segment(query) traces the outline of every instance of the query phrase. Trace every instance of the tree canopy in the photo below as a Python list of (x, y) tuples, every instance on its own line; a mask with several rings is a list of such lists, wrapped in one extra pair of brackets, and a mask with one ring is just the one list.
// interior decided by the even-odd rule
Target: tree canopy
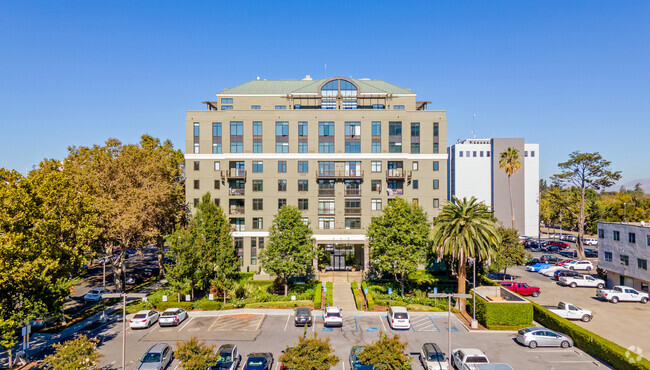
[(508, 267), (523, 265), (526, 261), (527, 253), (525, 250), (524, 245), (520, 242), (518, 230), (502, 227), (498, 227), (497, 230), (501, 238), (501, 242), (498, 246), (495, 258), (490, 266), (493, 271), (498, 271), (503, 270), (504, 276), (506, 275)]
[(209, 346), (203, 342), (199, 342), (196, 337), (193, 337), (188, 341), (183, 342), (177, 341), (176, 346), (177, 348), (174, 354), (177, 358), (181, 360), (183, 368), (189, 370), (203, 370), (216, 365), (219, 359), (219, 355), (216, 353), (214, 344)]
[(98, 361), (104, 356), (98, 352), (97, 346), (99, 341), (96, 338), (88, 339), (83, 333), (75, 338), (59, 344), (54, 344), (55, 353), (51, 355), (46, 356), (43, 363), (44, 369), (63, 370), (92, 369), (98, 369)]
[(391, 337), (381, 331), (378, 339), (367, 345), (363, 349), (358, 355), (359, 363), (366, 365), (373, 365), (376, 370), (406, 370), (411, 369), (411, 360), (405, 355), (404, 350), (407, 344), (406, 342), (402, 342), (397, 334)]
[(508, 178), (508, 182), (510, 201), (512, 221), (512, 228), (515, 229), (515, 217), (514, 206), (512, 198), (512, 194), (511, 179), (512, 175), (519, 171), (522, 165), (520, 159), (520, 154), (518, 150), (513, 147), (508, 147), (504, 152), (500, 153), (499, 162), (499, 168), (503, 170), (507, 174)]
[(319, 339), (316, 332), (312, 337), (307, 338), (304, 336), (299, 337), (298, 343), (293, 347), (288, 348), (278, 359), (283, 364), (285, 368), (293, 369), (316, 370), (327, 370), (336, 365), (341, 360), (335, 354), (334, 350), (330, 343), (330, 338)]

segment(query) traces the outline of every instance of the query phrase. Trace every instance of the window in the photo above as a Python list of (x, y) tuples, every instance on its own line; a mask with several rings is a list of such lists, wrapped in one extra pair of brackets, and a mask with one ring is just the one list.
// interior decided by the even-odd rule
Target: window
[(298, 180), (298, 191), (308, 191), (308, 180)]
[(480, 157), (483, 157), (484, 155), (484, 151), (480, 151), (479, 154)]
[(439, 189), (439, 180), (433, 180), (433, 189)]
[(200, 169), (200, 162), (198, 161), (194, 161), (193, 164), (193, 168), (196, 172), (197, 171)]
[(527, 157), (528, 157), (528, 151), (524, 151), (524, 156)]
[(212, 146), (212, 153), (214, 154), (218, 154), (222, 153), (222, 143), (213, 143)]
[(635, 233), (628, 233), (628, 242), (631, 243), (636, 243), (636, 240)]
[(287, 183), (285, 179), (280, 179), (282, 180), (278, 180), (278, 191), (281, 192), (285, 192), (286, 190), (286, 183)]
[(254, 121), (253, 124), (253, 135), (256, 136), (261, 136), (263, 135), (262, 122), (258, 121)]
[[(240, 266), (244, 265), (243, 264), (243, 256), (244, 242), (242, 237), (235, 237), (234, 239), (233, 237), (235, 248), (236, 254), (240, 260)], [(231, 225), (234, 225), (237, 230), (239, 225), (235, 222), (234, 221), (239, 219), (231, 219)]]
[(301, 173), (307, 173), (308, 171), (308, 161), (298, 161), (298, 172)]
[(376, 173), (381, 172), (382, 170), (382, 162), (380, 161), (372, 161), (371, 164), (371, 172)]
[(214, 189), (219, 190), (220, 188), (220, 180), (214, 180)]
[(319, 214), (328, 215), (334, 215), (335, 208), (334, 207), (334, 199), (319, 199)]
[(360, 153), (360, 142), (346, 142), (345, 145), (345, 152), (348, 153)]
[(253, 152), (256, 153), (262, 153), (263, 151), (262, 141), (256, 140), (257, 141), (253, 141)]
[(415, 154), (419, 154), (420, 152), (420, 143), (411, 143), (411, 153)]
[(259, 192), (263, 191), (263, 180), (261, 179), (256, 179), (252, 180), (252, 190), (255, 192)]
[(243, 151), (243, 142), (231, 142), (231, 147), (230, 152), (233, 153), (242, 153)]
[(253, 199), (252, 206), (254, 211), (259, 211), (263, 210), (263, 199)]
[(213, 122), (212, 132), (212, 136), (215, 137), (221, 137), (222, 135), (222, 129), (221, 122)]
[(287, 165), (286, 161), (278, 161), (278, 172), (281, 173), (286, 173), (287, 171)]
[(289, 151), (288, 152), (289, 147), (288, 142), (276, 142), (276, 153), (288, 153)]
[(398, 110), (402, 110), (406, 108), (405, 107), (404, 105), (394, 105), (394, 109)]
[(433, 143), (433, 153), (439, 153), (439, 143)]
[(381, 188), (382, 180), (371, 180), (371, 191), (380, 192), (381, 192)]
[(303, 224), (309, 226), (309, 224), (310, 222), (308, 217), (304, 217), (300, 220), (302, 220)]
[(306, 141), (299, 141), (298, 144), (298, 153), (308, 153), (308, 142)]
[(382, 142), (373, 140), (372, 143), (372, 153), (381, 153), (381, 143)]
[(647, 270), (647, 260), (645, 259), (637, 259), (637, 265), (639, 269)]
[(278, 209), (279, 209), (286, 205), (287, 204), (287, 200), (285, 199), (278, 199)]
[(299, 122), (298, 125), (298, 136), (303, 137), (307, 137), (308, 135), (308, 122)]
[(334, 142), (319, 142), (319, 153), (334, 153)]
[(476, 157), (477, 155), (477, 151), (473, 151), (473, 157)]
[(598, 238), (602, 238), (600, 239), (604, 238), (604, 230), (602, 229), (598, 229)]
[(486, 151), (486, 156), (489, 157), (490, 157), (490, 151)]
[(282, 110), (286, 109), (286, 106), (284, 105), (276, 105), (275, 108), (277, 110)]
[(381, 122), (379, 121), (373, 121), (372, 124), (372, 136), (381, 136)]
[(327, 137), (330, 136), (334, 136), (334, 122), (319, 122), (319, 136)]
[(414, 161), (413, 163), (412, 161), (412, 167), (413, 171), (417, 171), (419, 167), (419, 165), (418, 161)]
[(359, 136), (361, 135), (361, 131), (360, 122), (345, 122), (345, 136)]
[(214, 200), (214, 204), (218, 207), (220, 207), (220, 200), (219, 198), (215, 198)]
[(419, 181), (417, 180), (412, 180), (413, 188), (414, 189), (419, 189)]
[(255, 237), (251, 237), (251, 249), (250, 264), (252, 265), (256, 265), (257, 263), (257, 238)]
[(319, 218), (319, 229), (334, 229), (334, 226), (335, 222), (334, 218), (328, 217), (323, 217)]
[(414, 122), (412, 123), (411, 124), (411, 137), (419, 137), (420, 135), (420, 123)]
[(620, 262), (622, 265), (629, 266), (629, 256), (625, 255), (620, 255)]
[(193, 200), (193, 204), (195, 208), (198, 207), (198, 206), (200, 202), (199, 198), (194, 198)]
[(359, 218), (346, 218), (345, 221), (345, 225), (346, 229), (360, 229), (361, 227), (361, 219)]
[(233, 108), (233, 106), (231, 105), (222, 105), (221, 108), (221, 110), (232, 110)]
[(200, 188), (199, 184), (200, 186), (200, 180), (195, 180), (194, 179), (193, 184), (194, 189), (198, 189)]
[(298, 209), (301, 210), (308, 210), (308, 199), (298, 199)]
[(261, 161), (253, 161), (252, 164), (252, 171), (255, 173), (262, 173), (263, 171), (263, 162)]
[(233, 103), (233, 99), (231, 98), (221, 98), (221, 104), (231, 104)]
[(252, 220), (252, 228), (256, 230), (263, 229), (263, 218), (259, 217), (254, 217)]
[(433, 127), (433, 135), (434, 137), (438, 137), (439, 135), (439, 124), (438, 122), (434, 122)]
[(276, 122), (276, 136), (288, 136), (288, 122)]
[(419, 204), (419, 199), (417, 198), (413, 198), (413, 202), (412, 200), (413, 205), (418, 206)]
[(401, 122), (389, 122), (389, 135), (402, 135), (402, 126)]
[(239, 122), (231, 121), (230, 124), (230, 135), (233, 136), (237, 135), (239, 136), (243, 135), (243, 122)]
[(199, 136), (199, 122), (194, 122), (193, 125), (193, 136), (196, 138), (200, 137)]
[(463, 157), (463, 151), (459, 151), (458, 154), (459, 152), (459, 157)]
[(650, 246), (650, 235), (647, 235), (647, 245)]
[(613, 240), (616, 241), (620, 241), (620, 232), (615, 230), (613, 232)]
[(433, 207), (435, 208), (439, 208), (439, 200), (438, 198), (434, 198), (433, 201)]
[(251, 105), (251, 110), (260, 110), (261, 108), (261, 106), (259, 105)]
[(535, 157), (535, 151), (531, 151), (530, 154), (531, 152), (531, 157)]
[(371, 210), (376, 211), (382, 210), (382, 199), (371, 199)]
[(439, 171), (439, 161), (433, 161), (433, 171)]
[(389, 142), (389, 152), (392, 153), (401, 153), (402, 151), (402, 143), (400, 142)]
[(606, 262), (612, 262), (612, 252), (604, 252), (604, 257)]
[(198, 154), (199, 152), (199, 143), (194, 143), (193, 149), (193, 153)]

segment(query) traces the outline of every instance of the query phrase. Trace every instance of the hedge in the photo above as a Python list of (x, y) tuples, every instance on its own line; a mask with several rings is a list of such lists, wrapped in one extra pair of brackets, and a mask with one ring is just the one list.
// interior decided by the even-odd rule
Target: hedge
[(288, 301), (268, 302), (250, 303), (243, 306), (246, 308), (287, 308), (303, 306), (308, 306), (313, 302), (310, 300), (297, 300), (295, 301)]
[[(490, 329), (512, 330), (532, 325), (533, 317), (533, 308), (531, 304), (525, 303), (512, 303), (494, 302), (492, 303), (488, 302), (480, 296), (476, 294), (476, 318), (485, 328)], [(468, 311), (471, 313), (473, 309), (473, 298), (466, 300)]]
[(354, 298), (357, 309), (357, 310), (361, 311), (362, 309), (362, 301), (361, 294), (358, 288), (358, 286), (356, 282), (352, 282), (351, 284), (351, 288)]
[(361, 285), (362, 289), (362, 291), (366, 299), (367, 304), (367, 308), (370, 310), (374, 310), (375, 303), (372, 294), (369, 289), (367, 294), (365, 293), (367, 288), (368, 288), (366, 281), (362, 281)]
[(313, 298), (314, 304), (314, 308), (319, 310), (322, 306), (322, 293), (323, 295), (322, 288), (322, 283), (318, 283), (314, 292), (314, 300)]
[(333, 283), (331, 282), (327, 282), (326, 285), (327, 290), (326, 295), (326, 302), (327, 306), (332, 306), (333, 304)]

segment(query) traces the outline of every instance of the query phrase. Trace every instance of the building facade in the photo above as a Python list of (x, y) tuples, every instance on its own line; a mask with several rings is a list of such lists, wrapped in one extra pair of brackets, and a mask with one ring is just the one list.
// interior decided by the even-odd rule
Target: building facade
[(598, 227), (598, 267), (607, 271), (607, 286), (625, 285), (647, 293), (650, 282), (650, 274), (648, 270), (648, 260), (650, 260), (650, 225), (645, 223), (621, 223), (599, 222)]
[(188, 111), (186, 117), (186, 195), (189, 205), (195, 207), (204, 194), (209, 193), (214, 202), (222, 207), (233, 227), (233, 235), (243, 271), (260, 271), (257, 255), (268, 237), (268, 230), (278, 209), (285, 204), (298, 207), (314, 232), (315, 246), (324, 252), (318, 263), (317, 269), (337, 270), (364, 269), (368, 262), (365, 233), (372, 217), (380, 215), (383, 207), (396, 196), (421, 205), (432, 220), (446, 195), (446, 115), (444, 111), (426, 110), (427, 101), (416, 101), (416, 93), (380, 80), (337, 78), (314, 80), (308, 77), (302, 80), (253, 80), (217, 93), (217, 101), (206, 101), (207, 110)]
[(515, 216), (515, 228), (523, 235), (534, 237), (539, 236), (539, 145), (526, 143), (523, 138), (492, 138), (490, 139), (469, 139), (460, 141), (446, 149), (449, 155), (448, 176), (448, 200), (453, 196), (460, 198), (473, 196), (488, 206), (492, 208), (497, 219), (506, 227), (512, 227), (512, 221), (508, 177), (503, 170), (499, 168), (499, 156), (507, 147), (513, 147), (519, 151), (521, 158), (521, 169), (511, 177), (512, 194)]

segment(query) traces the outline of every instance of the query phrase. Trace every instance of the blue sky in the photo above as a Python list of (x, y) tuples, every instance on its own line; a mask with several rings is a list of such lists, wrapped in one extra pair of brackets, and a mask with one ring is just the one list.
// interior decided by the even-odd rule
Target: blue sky
[(449, 143), (471, 136), (473, 113), (477, 137), (522, 137), (541, 146), (540, 177), (548, 178), (573, 150), (599, 152), (624, 174), (621, 183), (650, 176), (650, 151), (646, 143), (650, 133), (650, 1), (449, 1), (445, 2), (345, 1), (186, 1), (180, 2), (154, 1), (107, 2), (87, 1), (2, 1), (0, 11), (0, 166), (26, 172), (44, 158), (65, 158), (68, 146), (100, 145), (110, 136), (132, 144), (144, 133), (171, 140), (184, 151), (184, 111), (204, 109), (203, 100), (213, 99), (216, 92), (252, 79), (299, 79), (309, 74), (314, 78), (337, 76), (380, 79), (417, 91), (419, 100), (431, 100), (430, 109), (447, 110)]

